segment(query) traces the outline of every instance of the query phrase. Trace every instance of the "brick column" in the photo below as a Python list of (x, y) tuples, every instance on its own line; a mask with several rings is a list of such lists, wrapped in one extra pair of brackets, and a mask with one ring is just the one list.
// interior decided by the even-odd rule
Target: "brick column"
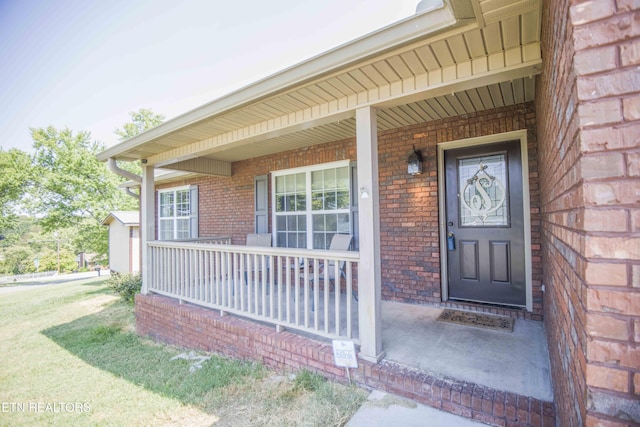
[(586, 286), (585, 305), (587, 413), (586, 425), (602, 424), (616, 418), (621, 426), (631, 422), (640, 423), (640, 179), (640, 94), (640, 2), (630, 0), (599, 0), (579, 2), (570, 8), (570, 18), (574, 28), (575, 67), (581, 145), (580, 174), (582, 179), (584, 208), (581, 219), (584, 238), (584, 260), (579, 265), (579, 272)]
[(544, 69), (539, 81), (536, 98), (539, 130), (542, 210), (545, 296), (545, 322), (548, 333), (559, 425), (626, 426), (640, 423), (640, 182), (640, 94), (640, 4), (633, 0), (561, 0), (544, 2), (542, 37)]

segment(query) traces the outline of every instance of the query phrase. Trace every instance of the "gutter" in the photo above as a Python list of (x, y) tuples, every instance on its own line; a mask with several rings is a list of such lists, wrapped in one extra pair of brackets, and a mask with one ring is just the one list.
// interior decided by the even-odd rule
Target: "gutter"
[[(143, 183), (142, 182), (142, 177), (133, 173), (123, 169), (118, 166), (116, 160), (113, 158), (108, 158), (108, 166), (111, 171), (127, 179), (134, 181), (139, 184)], [(140, 198), (139, 194), (135, 193), (128, 187), (125, 190), (127, 194), (139, 200)]]

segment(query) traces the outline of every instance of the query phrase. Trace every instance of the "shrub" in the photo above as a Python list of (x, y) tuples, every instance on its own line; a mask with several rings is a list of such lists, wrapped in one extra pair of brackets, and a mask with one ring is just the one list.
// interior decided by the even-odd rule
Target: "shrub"
[(122, 298), (129, 302), (133, 302), (135, 295), (140, 292), (142, 283), (141, 280), (141, 276), (138, 272), (137, 274), (112, 274), (110, 278), (108, 279), (107, 284), (113, 291), (121, 295)]

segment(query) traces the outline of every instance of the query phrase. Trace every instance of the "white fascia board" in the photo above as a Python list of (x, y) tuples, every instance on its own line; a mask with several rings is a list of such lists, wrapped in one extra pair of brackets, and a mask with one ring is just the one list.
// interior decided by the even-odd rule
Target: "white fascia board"
[(347, 43), (288, 68), (177, 117), (98, 154), (96, 159), (103, 161), (114, 158), (141, 145), (190, 125), (232, 109), (238, 108), (259, 100), (336, 71), (375, 55), (427, 37), (437, 31), (453, 26), (458, 22), (448, 2), (439, 0), (429, 9)]

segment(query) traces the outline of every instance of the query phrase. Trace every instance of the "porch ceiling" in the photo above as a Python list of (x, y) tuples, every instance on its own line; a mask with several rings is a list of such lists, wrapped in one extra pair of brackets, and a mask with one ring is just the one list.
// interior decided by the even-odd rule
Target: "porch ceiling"
[[(274, 88), (257, 99), (225, 107), (222, 98), (217, 109), (216, 101), (201, 108), (216, 110), (205, 117), (172, 127), (170, 122), (100, 154), (101, 161), (111, 157), (129, 161), (143, 159), (158, 167), (178, 169), (192, 159), (203, 158), (224, 162), (231, 162), (355, 136), (355, 110), (369, 105), (377, 109), (379, 131), (533, 100), (535, 89), (533, 76), (540, 72), (540, 16), (541, 0), (453, 0), (452, 10), (447, 5), (419, 14), (255, 84)], [(320, 70), (305, 80), (277, 85), (280, 78), (305, 65)], [(350, 60), (333, 64), (347, 55)]]

